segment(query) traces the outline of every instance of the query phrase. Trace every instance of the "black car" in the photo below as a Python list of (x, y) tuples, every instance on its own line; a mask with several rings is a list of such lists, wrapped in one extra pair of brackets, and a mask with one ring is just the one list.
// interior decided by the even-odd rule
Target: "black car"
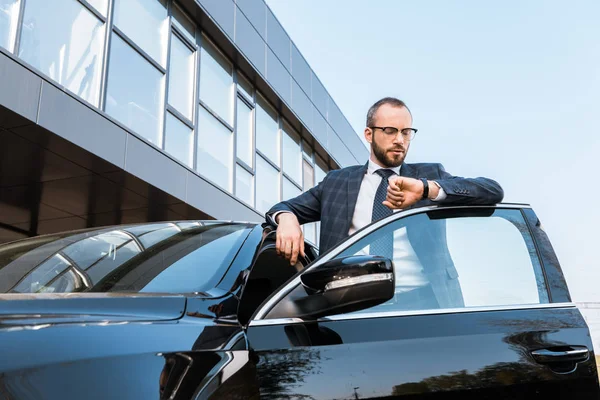
[[(255, 224), (212, 221), (188, 221), (116, 226), (35, 237), (0, 245), (0, 399), (377, 399), (599, 399), (600, 391), (590, 332), (579, 310), (572, 303), (564, 276), (542, 225), (529, 205), (503, 204), (491, 207), (430, 207), (400, 212), (365, 227), (323, 255), (307, 242), (305, 255), (294, 266), (276, 254), (274, 228)], [(370, 245), (388, 235), (395, 237), (392, 259), (370, 254)], [(431, 301), (409, 300), (418, 281), (433, 288)]]

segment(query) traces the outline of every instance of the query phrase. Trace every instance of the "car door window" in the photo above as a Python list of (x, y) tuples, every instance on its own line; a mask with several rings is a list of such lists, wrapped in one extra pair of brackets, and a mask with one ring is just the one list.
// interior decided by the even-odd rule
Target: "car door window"
[[(366, 236), (339, 254), (338, 257), (360, 254), (383, 255), (393, 259), (396, 284), (395, 295), (389, 302), (361, 312), (409, 310), (516, 305), (548, 303), (549, 297), (541, 265), (531, 236), (520, 210), (510, 209), (491, 209), (477, 211), (437, 210), (406, 217), (386, 225)], [(393, 243), (390, 251), (380, 244), (387, 239)]]
[[(334, 258), (365, 254), (385, 256), (393, 260), (396, 285), (394, 296), (387, 302), (355, 313), (451, 309), (459, 308), (540, 304), (550, 302), (543, 270), (535, 248), (535, 244), (520, 209), (483, 209), (454, 209), (436, 210), (402, 217), (371, 232), (339, 253)], [(307, 295), (306, 289), (299, 284), (267, 314), (265, 318), (273, 318), (277, 315), (284, 315), (295, 299)]]

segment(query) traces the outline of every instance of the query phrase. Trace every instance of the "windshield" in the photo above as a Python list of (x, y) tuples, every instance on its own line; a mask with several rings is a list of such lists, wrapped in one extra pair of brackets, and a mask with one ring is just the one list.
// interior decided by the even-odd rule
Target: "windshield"
[(29, 239), (0, 246), (0, 293), (61, 293), (84, 292), (126, 292), (179, 293), (202, 292), (214, 287), (224, 274), (253, 226), (249, 224), (238, 224), (184, 221), (180, 222), (124, 226)]

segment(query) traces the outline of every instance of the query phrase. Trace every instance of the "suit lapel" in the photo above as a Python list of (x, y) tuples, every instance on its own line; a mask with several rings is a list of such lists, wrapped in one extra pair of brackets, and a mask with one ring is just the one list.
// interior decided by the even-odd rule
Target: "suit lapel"
[(346, 232), (349, 230), (355, 209), (360, 188), (363, 178), (367, 170), (368, 166), (368, 161), (364, 166), (352, 172), (348, 179), (347, 208), (347, 217), (348, 225), (345, 230)]

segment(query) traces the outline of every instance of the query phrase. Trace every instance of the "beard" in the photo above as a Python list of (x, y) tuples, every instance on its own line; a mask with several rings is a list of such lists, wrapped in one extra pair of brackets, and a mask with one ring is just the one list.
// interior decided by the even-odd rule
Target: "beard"
[[(373, 139), (372, 146), (373, 152), (376, 158), (381, 164), (387, 168), (394, 168), (400, 166), (403, 162), (405, 158), (407, 149), (403, 147), (394, 147), (386, 150), (381, 147)], [(399, 154), (394, 154), (390, 151), (394, 150), (403, 150), (403, 153)]]

